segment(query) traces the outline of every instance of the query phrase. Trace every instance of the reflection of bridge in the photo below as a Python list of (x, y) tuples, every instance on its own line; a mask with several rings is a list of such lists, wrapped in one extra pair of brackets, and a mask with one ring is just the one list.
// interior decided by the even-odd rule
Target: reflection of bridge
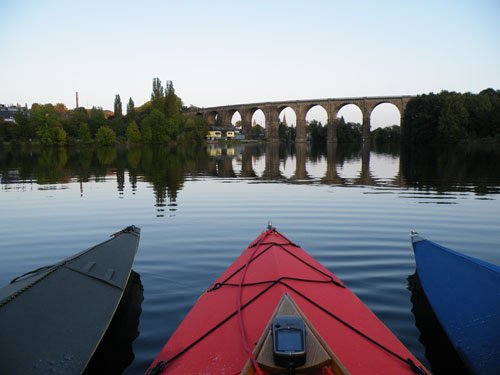
[(265, 147), (264, 160), (264, 169), (260, 175), (254, 171), (253, 145), (242, 146), (241, 152), (237, 152), (241, 161), (241, 168), (239, 172), (234, 170), (233, 160), (234, 154), (223, 155), (223, 153), (210, 159), (207, 168), (207, 174), (214, 177), (227, 178), (250, 178), (263, 181), (270, 181), (305, 184), (303, 183), (317, 183), (329, 185), (344, 185), (385, 186), (389, 185), (404, 186), (405, 182), (401, 179), (399, 170), (391, 179), (382, 181), (374, 176), (370, 168), (370, 143), (363, 144), (361, 151), (361, 169), (355, 178), (345, 178), (339, 175), (337, 169), (337, 143), (328, 144), (326, 150), (326, 166), (324, 176), (319, 179), (310, 177), (306, 167), (307, 161), (307, 146), (304, 142), (295, 144), (295, 171), (289, 178), (285, 177), (282, 172), (281, 167), (282, 156), (280, 156), (280, 143), (267, 142)]
[(327, 115), (327, 138), (329, 143), (334, 143), (337, 139), (336, 122), (334, 121), (337, 117), (338, 112), (346, 105), (355, 105), (361, 110), (363, 119), (363, 139), (368, 141), (370, 132), (370, 119), (372, 111), (380, 104), (389, 103), (397, 107), (402, 118), (407, 104), (413, 96), (388, 96), (384, 97), (340, 98), (271, 102), (244, 104), (233, 105), (205, 108), (193, 108), (186, 112), (189, 115), (203, 116), (210, 124), (214, 124), (217, 120), (222, 125), (227, 125), (231, 124), (233, 116), (237, 111), (241, 117), (242, 130), (245, 135), (249, 135), (251, 130), (252, 123), (252, 117), (257, 110), (261, 110), (264, 114), (266, 129), (266, 138), (271, 141), (275, 141), (279, 139), (278, 129), (279, 123), (279, 116), (284, 109), (291, 108), (294, 112), (296, 116), (296, 121), (297, 133), (295, 141), (298, 143), (306, 141), (306, 117), (307, 113), (312, 107), (319, 106), (325, 110)]

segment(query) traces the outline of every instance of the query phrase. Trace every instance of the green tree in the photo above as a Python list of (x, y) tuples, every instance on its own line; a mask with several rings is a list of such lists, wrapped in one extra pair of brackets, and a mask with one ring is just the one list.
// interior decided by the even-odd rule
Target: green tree
[(61, 127), (56, 127), (52, 129), (52, 138), (53, 136), (54, 145), (58, 146), (62, 146), (66, 145), (67, 139), (67, 135), (65, 130)]
[(103, 109), (100, 107), (95, 107), (94, 105), (90, 111), (88, 122), (91, 133), (93, 137), (95, 137), (97, 133), (98, 129), (106, 124), (106, 120), (105, 118)]
[(371, 140), (376, 144), (398, 144), (400, 141), (400, 126), (394, 125), (393, 126), (384, 128), (377, 128), (371, 132)]
[(460, 94), (451, 93), (445, 96), (444, 94), (441, 106), (441, 113), (438, 120), (438, 140), (442, 142), (450, 142), (455, 143), (466, 138), (466, 130), (469, 120), (469, 116), (465, 104), (464, 96)]
[(322, 125), (321, 123), (316, 120), (312, 120), (307, 126), (307, 131), (310, 136), (313, 143), (317, 144), (321, 144), (326, 143), (326, 132), (327, 128)]
[(63, 122), (63, 126), (69, 137), (81, 139), (79, 135), (79, 131), (83, 123), (87, 123), (88, 125), (89, 115), (86, 109), (81, 107), (75, 109), (69, 112), (69, 118)]
[(37, 136), (41, 144), (45, 146), (53, 146), (54, 144), (52, 129), (51, 127), (45, 124), (38, 126), (37, 131)]
[(123, 114), (122, 111), (122, 103), (119, 94), (116, 94), (114, 102), (114, 114), (115, 118), (121, 118)]
[(166, 130), (167, 138), (166, 140), (176, 140), (180, 132), (180, 121), (174, 118), (170, 117), (165, 117)]
[[(151, 133), (151, 143), (157, 144), (166, 142), (166, 141), (170, 140), (169, 132), (171, 135), (173, 131), (171, 122), (168, 122), (163, 113), (156, 109), (155, 109), (141, 122), (141, 128), (144, 142), (150, 137), (144, 133), (150, 129)], [(143, 126), (145, 130), (142, 129)]]
[(64, 146), (66, 143), (66, 133), (63, 128), (59, 126), (51, 127), (45, 124), (38, 127), (37, 132), (38, 138), (41, 144), (45, 146)]
[(78, 137), (80, 141), (84, 144), (88, 144), (91, 143), (92, 139), (91, 133), (89, 127), (87, 123), (83, 123), (80, 127), (78, 133)]
[(0, 117), (0, 138), (1, 138), (3, 142), (14, 142), (14, 143), (20, 140), (19, 133), (19, 127), (17, 124), (10, 122), (5, 122), (2, 117), (1, 119)]
[(278, 128), (279, 138), (281, 142), (288, 142), (292, 139), (290, 139), (291, 134), (290, 133), (290, 129), (284, 122), (280, 122)]
[(15, 122), (16, 128), (14, 139), (22, 141), (27, 142), (32, 140), (36, 138), (36, 128), (34, 123), (31, 119), (27, 111), (19, 111), (15, 116)]
[(263, 139), (265, 136), (265, 130), (261, 125), (257, 124), (256, 125), (252, 127), (251, 131), (250, 136), (252, 139)]
[(137, 143), (141, 142), (142, 138), (141, 133), (137, 124), (134, 120), (128, 125), (126, 133), (127, 137), (128, 140), (133, 143)]
[(346, 123), (343, 117), (339, 118), (341, 119), (336, 119), (337, 123), (337, 134), (338, 142), (343, 143), (360, 143), (362, 139), (362, 125), (355, 123)]
[(468, 132), (469, 136), (473, 138), (489, 136), (488, 135), (489, 132), (487, 126), (488, 121), (487, 119), (489, 114), (492, 110), (492, 103), (489, 96), (484, 94), (474, 95), (469, 93), (465, 95), (465, 106), (467, 110), (469, 118), (468, 128)]
[(201, 117), (198, 116), (194, 117), (184, 117), (181, 122), (179, 126), (177, 138), (178, 141), (188, 143), (198, 143), (204, 140), (208, 130), (208, 122)]
[(109, 125), (112, 130), (114, 131), (118, 138), (121, 138), (126, 136), (126, 128), (127, 128), (122, 118), (120, 117), (116, 117), (111, 120), (111, 121)]
[(149, 122), (144, 120), (141, 122), (140, 129), (143, 143), (149, 144), (152, 143), (153, 137), (153, 135), (151, 127)]
[(497, 141), (500, 142), (500, 90), (496, 90), (489, 88), (480, 92), (479, 96), (487, 98), (492, 107), (482, 114), (482, 124), (480, 132), (483, 138), (487, 138), (496, 137)]
[(66, 140), (66, 134), (62, 128), (56, 109), (52, 104), (41, 105), (39, 104), (33, 104), (31, 110), (31, 115), (30, 120), (36, 128), (36, 134), (41, 144), (45, 146), (53, 146), (65, 144)]
[(452, 143), (473, 140), (487, 140), (500, 141), (500, 91), (491, 89), (482, 90), (478, 95), (469, 93), (464, 94), (453, 92), (443, 91), (438, 94), (424, 94), (411, 99), (407, 104), (403, 118), (401, 138), (405, 141), (416, 143), (443, 142)]
[(403, 141), (408, 141), (414, 143), (427, 143), (435, 141), (437, 136), (437, 124), (441, 111), (441, 99), (438, 95), (430, 93), (432, 94), (418, 96), (410, 100), (407, 105), (404, 113), (402, 127), (402, 137)]
[(182, 108), (182, 100), (175, 94), (175, 90), (172, 81), (166, 81), (166, 84), (164, 92), (165, 93), (164, 104), (164, 113), (167, 118), (178, 118), (181, 112)]
[(109, 146), (114, 145), (114, 144), (116, 140), (116, 135), (114, 131), (108, 127), (107, 126), (103, 126), (98, 129), (98, 131), (96, 137), (98, 143), (102, 146)]
[(37, 129), (40, 127), (46, 126), (49, 128), (55, 126), (59, 123), (57, 114), (53, 105), (49, 104), (43, 105), (36, 103), (32, 105), (31, 110), (30, 120)]
[(164, 89), (159, 78), (154, 78), (153, 80), (153, 84), (151, 96), (151, 104), (153, 108), (162, 111), (164, 110), (164, 102), (165, 94)]
[(135, 121), (135, 106), (134, 102), (130, 96), (127, 106), (127, 113), (126, 115), (129, 122), (134, 121)]
[(6, 141), (6, 135), (5, 122), (3, 117), (0, 117), (0, 144)]

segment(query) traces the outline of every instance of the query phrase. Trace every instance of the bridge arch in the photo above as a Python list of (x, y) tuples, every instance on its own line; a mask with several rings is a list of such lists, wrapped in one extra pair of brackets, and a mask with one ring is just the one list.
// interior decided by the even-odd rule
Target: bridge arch
[(242, 118), (241, 114), (239, 110), (235, 110), (231, 116), (230, 120), (230, 124), (234, 126), (239, 122), (241, 127), (241, 122)]
[[(279, 106), (278, 109), (279, 126), (278, 131), (280, 138), (291, 140), (295, 139), (296, 126), (297, 120), (296, 110), (291, 106)], [(282, 124), (286, 126), (286, 128), (282, 128)]]
[(250, 123), (251, 127), (251, 131), (254, 135), (255, 130), (255, 126), (260, 126), (263, 128), (264, 134), (258, 133), (256, 134), (264, 136), (266, 135), (266, 127), (267, 121), (266, 117), (265, 112), (263, 109), (256, 107), (251, 109)]
[(251, 107), (245, 108), (245, 109), (240, 111), (241, 117), (242, 117), (242, 121), (247, 121), (251, 123), (256, 112), (260, 110), (263, 114), (264, 113), (263, 109), (260, 107), (254, 106), (256, 107)]
[[(326, 133), (329, 118), (328, 113), (326, 109), (323, 105), (319, 104), (312, 104), (307, 106), (307, 111), (305, 115), (306, 131), (306, 136), (311, 138), (312, 142), (318, 137), (322, 137), (323, 130)], [(313, 122), (316, 122), (317, 127), (315, 128), (312, 127)], [(308, 129), (312, 133), (307, 134)]]
[(322, 125), (326, 125), (328, 121), (329, 118), (328, 113), (326, 109), (323, 105), (319, 104), (313, 104), (306, 107), (307, 108), (305, 114), (305, 116), (306, 122), (310, 122), (314, 120), (321, 122)]
[(396, 125), (401, 126), (402, 110), (397, 104), (390, 101), (382, 101), (372, 106), (370, 113), (370, 123), (372, 129), (389, 126)]
[(209, 125), (215, 125), (216, 121), (217, 122), (219, 115), (218, 111), (212, 110), (214, 111), (209, 111), (206, 115), (206, 119)]
[(345, 122), (353, 122), (363, 124), (363, 113), (362, 109), (358, 103), (349, 102), (345, 102), (338, 106), (337, 114), (337, 118), (344, 117)]
[(229, 109), (224, 111), (223, 110), (222, 120), (221, 124), (224, 126), (230, 125), (232, 122), (233, 115), (238, 111), (235, 109)]
[(250, 137), (252, 132), (252, 123), (253, 117), (256, 111), (260, 109), (259, 107), (255, 106), (243, 106), (238, 108), (238, 111), (241, 117), (241, 125), (243, 134), (247, 137)]

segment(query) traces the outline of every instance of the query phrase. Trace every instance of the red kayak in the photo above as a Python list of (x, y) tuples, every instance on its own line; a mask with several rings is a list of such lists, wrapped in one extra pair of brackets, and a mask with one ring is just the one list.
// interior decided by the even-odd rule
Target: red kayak
[(303, 250), (272, 227), (260, 235), (199, 299), (168, 341), (148, 370), (147, 374), (256, 374), (279, 373), (336, 374), (430, 374), (425, 368), (376, 316), (334, 275)]

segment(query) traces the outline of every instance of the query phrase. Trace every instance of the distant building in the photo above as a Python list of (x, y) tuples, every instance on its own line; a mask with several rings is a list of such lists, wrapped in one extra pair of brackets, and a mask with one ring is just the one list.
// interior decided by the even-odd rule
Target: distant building
[(212, 141), (219, 140), (225, 140), (236, 139), (241, 140), (245, 138), (241, 131), (234, 126), (226, 126), (225, 127), (219, 126), (212, 126), (209, 128), (205, 138)]
[(209, 140), (216, 140), (221, 139), (222, 135), (222, 132), (219, 130), (209, 130), (206, 136), (206, 139)]
[(21, 112), (27, 111), (27, 107), (22, 107), (18, 105), (16, 106), (12, 105), (8, 106), (3, 104), (0, 104), (0, 117), (2, 117), (6, 123), (7, 122), (15, 123), (15, 115)]

